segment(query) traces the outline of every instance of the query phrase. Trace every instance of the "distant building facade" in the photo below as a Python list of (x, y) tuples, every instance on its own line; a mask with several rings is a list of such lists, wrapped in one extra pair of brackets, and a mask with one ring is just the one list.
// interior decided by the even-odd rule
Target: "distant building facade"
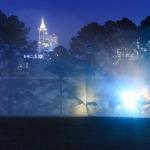
[(42, 59), (40, 60), (44, 59), (45, 56), (47, 52), (52, 52), (58, 45), (58, 38), (56, 34), (54, 33), (49, 35), (48, 32), (48, 31), (43, 18), (42, 18), (40, 26), (38, 29), (39, 34), (38, 41), (38, 48), (36, 52), (31, 54), (29, 53), (25, 55), (24, 56), (25, 59)]
[(46, 26), (43, 18), (42, 18), (40, 27), (38, 29), (39, 33), (38, 44), (38, 51), (39, 53), (44, 52), (50, 52), (54, 50), (54, 48), (58, 46), (58, 38), (56, 34), (55, 33), (51, 34), (48, 34), (48, 30)]

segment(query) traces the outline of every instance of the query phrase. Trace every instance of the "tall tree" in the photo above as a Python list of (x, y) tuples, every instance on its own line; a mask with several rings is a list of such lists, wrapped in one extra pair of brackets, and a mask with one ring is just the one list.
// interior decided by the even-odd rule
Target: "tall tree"
[(147, 60), (150, 59), (150, 16), (147, 17), (143, 20), (142, 20), (138, 30), (139, 30), (139, 42), (140, 52)]
[(1, 70), (1, 74), (5, 74), (5, 78), (7, 76), (11, 77), (16, 74), (18, 64), (20, 60), (23, 56), (23, 52), (25, 52), (24, 50), (27, 48), (28, 44), (27, 36), (29, 32), (29, 28), (26, 28), (25, 24), (19, 20), (18, 19), (16, 16), (8, 16), (8, 17), (1, 12), (0, 13), (0, 31), (1, 49), (1, 62), (3, 62), (3, 64)]
[(29, 28), (27, 28), (23, 22), (18, 19), (18, 17), (14, 16), (7, 16), (3, 13), (0, 10), (0, 75), (3, 80), (5, 83), (7, 99), (7, 107), (8, 105), (7, 111), (9, 115), (13, 115), (13, 108), (14, 104), (16, 101), (14, 100), (19, 100), (19, 98), (16, 98), (19, 93), (18, 89), (22, 90), (21, 85), (26, 82), (22, 82), (22, 81), (16, 78), (20, 77), (24, 77), (24, 71), (26, 72), (27, 67), (23, 66), (21, 66), (26, 64), (23, 59), (23, 56), (31, 43), (29, 42), (28, 38)]
[(104, 33), (103, 26), (102, 26), (97, 23), (92, 23), (83, 27), (80, 31), (76, 37), (72, 38), (71, 44), (71, 52), (73, 56), (74, 56), (79, 60), (81, 68), (85, 74), (87, 77), (87, 75), (91, 75), (94, 77), (97, 70), (99, 70), (99, 68), (104, 69), (104, 66), (98, 66), (103, 63), (98, 63), (101, 62), (105, 62), (104, 56), (106, 56), (106, 52), (104, 48), (105, 47), (104, 38)]
[(130, 20), (127, 18), (122, 18), (124, 19), (115, 22), (113, 21), (109, 21), (104, 25), (105, 31), (105, 39), (107, 47), (112, 54), (113, 57), (117, 59), (113, 61), (118, 61), (118, 59), (123, 60), (127, 58), (132, 57), (132, 56), (137, 54), (137, 49), (138, 33), (138, 29), (135, 23), (134, 23)]

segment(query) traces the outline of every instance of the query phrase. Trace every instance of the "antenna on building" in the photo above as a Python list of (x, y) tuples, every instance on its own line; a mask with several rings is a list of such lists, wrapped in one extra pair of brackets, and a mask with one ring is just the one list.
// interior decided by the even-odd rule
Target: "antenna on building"
[(39, 30), (42, 31), (47, 31), (47, 29), (45, 25), (45, 23), (43, 18), (42, 16), (41, 24)]

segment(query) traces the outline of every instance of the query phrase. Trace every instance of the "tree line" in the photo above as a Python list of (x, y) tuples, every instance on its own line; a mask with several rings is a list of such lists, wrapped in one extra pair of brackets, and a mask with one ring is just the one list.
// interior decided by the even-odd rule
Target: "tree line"
[[(84, 85), (86, 92), (92, 87), (97, 86), (96, 82), (98, 81), (104, 85), (108, 82), (117, 79), (115, 78), (138, 77), (148, 78), (150, 59), (150, 15), (141, 21), (139, 25), (135, 24), (132, 20), (125, 18), (115, 21), (108, 20), (104, 25), (94, 22), (90, 23), (82, 27), (77, 34), (70, 41), (70, 46), (68, 49), (61, 46), (56, 47), (53, 52), (46, 53), (43, 60), (33, 59), (25, 59), (24, 55), (37, 53), (37, 42), (30, 40), (29, 35), (30, 30), (23, 22), (19, 20), (17, 16), (8, 16), (1, 11), (0, 12), (0, 82), (1, 86), (0, 91), (0, 115), (38, 115), (42, 114), (46, 115), (61, 114), (65, 114), (68, 104), (70, 109), (73, 105), (84, 104), (83, 100), (76, 93), (81, 79), (84, 79)], [(89, 105), (95, 105), (95, 103), (90, 102)], [(100, 93), (98, 90), (94, 93)], [(87, 93), (86, 97), (88, 97)]]

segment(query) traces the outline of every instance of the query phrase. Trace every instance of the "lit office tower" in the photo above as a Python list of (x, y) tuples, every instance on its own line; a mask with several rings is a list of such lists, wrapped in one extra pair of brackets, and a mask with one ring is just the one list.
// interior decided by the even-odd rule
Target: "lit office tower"
[(53, 51), (54, 48), (57, 47), (58, 43), (58, 36), (57, 38), (56, 34), (52, 33), (54, 34), (49, 35), (48, 32), (47, 28), (44, 22), (44, 19), (42, 18), (40, 27), (38, 28), (39, 34), (39, 39), (38, 44), (39, 48), (39, 52), (48, 52)]

